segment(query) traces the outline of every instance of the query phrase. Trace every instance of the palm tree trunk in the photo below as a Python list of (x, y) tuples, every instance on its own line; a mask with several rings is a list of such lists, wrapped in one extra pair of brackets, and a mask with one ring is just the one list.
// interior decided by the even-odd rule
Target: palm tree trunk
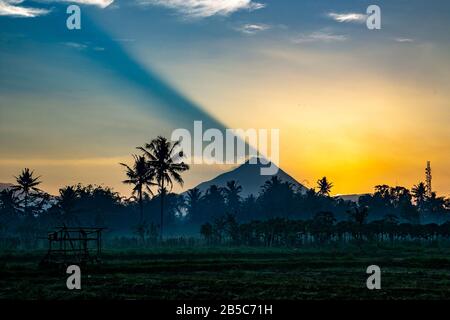
[(143, 222), (143, 204), (142, 193), (142, 189), (140, 189), (139, 192), (139, 198), (140, 214), (140, 224), (144, 223)]
[(26, 191), (24, 199), (24, 215), (27, 219), (28, 217), (28, 194)]
[(164, 199), (165, 193), (164, 184), (164, 180), (161, 184), (160, 196), (161, 200), (160, 207), (160, 242), (162, 242), (163, 238), (163, 224), (164, 206)]

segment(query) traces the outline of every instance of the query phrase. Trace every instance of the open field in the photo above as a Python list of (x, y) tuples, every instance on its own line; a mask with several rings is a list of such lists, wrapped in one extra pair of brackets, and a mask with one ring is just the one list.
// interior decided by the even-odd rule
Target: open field
[[(450, 295), (450, 249), (413, 246), (394, 248), (364, 248), (363, 253), (356, 249), (320, 249), (214, 248), (160, 248), (141, 250), (106, 250), (103, 265), (82, 270), (82, 290), (69, 291), (66, 287), (66, 270), (53, 271), (38, 269), (38, 263), (43, 255), (42, 251), (8, 253), (2, 252), (0, 260), (0, 299), (200, 299), (398, 299), (448, 299)], [(382, 270), (382, 290), (371, 291), (366, 288), (366, 267), (373, 264), (379, 265)]]

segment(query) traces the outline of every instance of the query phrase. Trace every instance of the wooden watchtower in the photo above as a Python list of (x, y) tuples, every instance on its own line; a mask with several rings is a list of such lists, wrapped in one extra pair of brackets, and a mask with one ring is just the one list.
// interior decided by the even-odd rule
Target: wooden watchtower
[(102, 232), (105, 228), (89, 227), (69, 227), (63, 226), (55, 229), (55, 231), (48, 233), (48, 250), (46, 255), (42, 260), (40, 264), (41, 266), (52, 265), (68, 265), (73, 264), (80, 265), (84, 265), (88, 263), (99, 263), (102, 250)]

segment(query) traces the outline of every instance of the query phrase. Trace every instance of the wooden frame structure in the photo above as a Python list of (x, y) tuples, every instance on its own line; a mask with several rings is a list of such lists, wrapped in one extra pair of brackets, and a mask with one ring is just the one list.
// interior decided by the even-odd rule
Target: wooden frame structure
[(105, 228), (87, 227), (59, 227), (52, 232), (48, 232), (48, 250), (46, 255), (42, 260), (40, 264), (43, 266), (48, 265), (67, 265), (71, 264), (84, 265), (88, 263), (96, 263), (100, 262), (100, 257), (102, 250), (102, 232)]

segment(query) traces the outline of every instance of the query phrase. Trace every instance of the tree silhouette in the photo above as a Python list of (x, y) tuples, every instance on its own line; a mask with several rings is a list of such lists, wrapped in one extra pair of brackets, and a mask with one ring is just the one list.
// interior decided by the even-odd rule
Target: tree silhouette
[[(77, 194), (76, 217), (77, 221), (85, 225), (102, 226), (106, 226), (106, 224), (113, 224), (117, 222), (113, 219), (120, 212), (124, 213), (123, 220), (128, 222), (130, 213), (134, 213), (134, 205), (129, 203), (123, 202), (119, 194), (109, 187), (105, 186), (88, 185), (86, 186), (78, 184), (75, 190)], [(117, 225), (119, 225), (119, 226), (123, 225), (123, 221)], [(125, 205), (127, 209), (125, 212)]]
[(185, 198), (186, 205), (188, 217), (191, 221), (198, 221), (199, 217), (200, 213), (201, 215), (200, 209), (202, 197), (202, 194), (199, 188), (194, 188), (187, 191)]
[(17, 214), (18, 200), (13, 189), (5, 189), (0, 192), (0, 227), (1, 231), (6, 231), (8, 226), (11, 225), (11, 222), (17, 219)]
[(334, 217), (333, 213), (329, 212), (320, 212), (316, 214), (311, 222), (310, 227), (312, 234), (317, 238), (319, 243), (323, 243), (329, 240), (333, 233), (333, 226), (336, 221), (335, 217)]
[(354, 223), (355, 227), (354, 234), (359, 246), (361, 246), (363, 239), (364, 226), (368, 217), (368, 209), (367, 207), (357, 208), (357, 207), (352, 210), (354, 211), (349, 211), (350, 221)]
[(63, 222), (66, 224), (75, 223), (80, 223), (75, 215), (75, 209), (76, 203), (78, 199), (78, 194), (75, 187), (71, 186), (67, 186), (59, 190), (58, 206), (62, 215)]
[(211, 244), (211, 240), (213, 233), (213, 228), (211, 224), (210, 223), (206, 223), (202, 225), (200, 230), (200, 234), (203, 236), (209, 246)]
[(24, 212), (25, 216), (30, 216), (28, 211), (29, 207), (29, 200), (31, 192), (34, 191), (38, 193), (42, 191), (36, 187), (41, 183), (40, 176), (34, 178), (34, 172), (28, 168), (24, 168), (18, 177), (15, 177), (17, 185), (13, 186), (13, 190), (17, 191), (24, 196)]
[(277, 176), (272, 176), (271, 179), (267, 180), (263, 186), (262, 186), (258, 201), (261, 207), (262, 211), (266, 218), (283, 217), (287, 217), (293, 213), (293, 208), (294, 192), (292, 186), (289, 182), (284, 182)]
[(432, 192), (431, 196), (427, 201), (427, 206), (431, 217), (436, 219), (438, 222), (442, 222), (443, 217), (444, 218), (446, 211), (446, 204), (447, 200), (443, 197), (438, 197), (435, 192)]
[(206, 191), (206, 192), (202, 199), (201, 205), (202, 209), (201, 209), (203, 214), (201, 223), (208, 222), (203, 220), (213, 219), (220, 217), (226, 213), (226, 207), (225, 198), (223, 194), (223, 189), (215, 185), (211, 185)]
[(427, 190), (425, 184), (422, 182), (418, 183), (420, 184), (414, 185), (414, 186), (411, 191), (412, 194), (416, 202), (420, 207), (426, 200)]
[(18, 200), (13, 189), (5, 189), (0, 192), (0, 210), (3, 212), (7, 213), (8, 215), (17, 213), (16, 212), (17, 207), (18, 203)]
[(176, 148), (180, 147), (180, 141), (173, 143), (161, 136), (159, 136), (155, 139), (154, 139), (143, 147), (138, 147), (148, 159), (148, 164), (154, 171), (155, 177), (157, 182), (160, 199), (160, 213), (161, 217), (160, 230), (160, 240), (162, 241), (163, 237), (164, 209), (164, 198), (169, 187), (169, 192), (172, 190), (174, 181), (182, 186), (184, 182), (181, 176), (181, 173), (189, 169), (188, 165), (181, 161), (183, 157), (183, 151), (175, 152)]
[(326, 177), (320, 178), (317, 182), (319, 190), (318, 193), (323, 196), (329, 196), (331, 191), (331, 189), (333, 186), (333, 184), (332, 183), (328, 181)]
[(397, 211), (400, 217), (405, 219), (412, 223), (419, 223), (420, 217), (416, 207), (412, 203), (412, 195), (408, 189), (400, 186), (397, 186), (389, 189), (389, 199), (391, 207), (393, 207), (394, 211)]
[(257, 199), (253, 194), (250, 194), (243, 200), (242, 205), (242, 211), (240, 215), (239, 216), (242, 220), (247, 221), (251, 220), (251, 218), (256, 216), (258, 212)]
[(398, 226), (398, 218), (396, 215), (392, 214), (386, 214), (382, 221), (383, 225), (383, 232), (387, 233), (392, 245), (394, 242), (396, 230)]
[(240, 194), (242, 191), (242, 186), (241, 186), (234, 180), (230, 180), (232, 181), (228, 181), (224, 190), (226, 202), (229, 213), (236, 214), (237, 214), (240, 209), (242, 200)]
[(133, 196), (137, 194), (139, 206), (140, 215), (140, 219), (139, 224), (142, 224), (144, 222), (143, 203), (143, 191), (144, 187), (150, 194), (153, 194), (150, 187), (156, 185), (153, 181), (155, 177), (155, 171), (149, 164), (146, 160), (144, 156), (133, 155), (134, 159), (133, 167), (128, 166), (127, 164), (119, 163), (126, 168), (126, 174), (128, 178), (122, 183), (135, 185), (132, 192)]
[(220, 244), (221, 243), (226, 231), (227, 224), (227, 220), (225, 216), (220, 216), (215, 219), (213, 225), (213, 235), (215, 239), (216, 242)]
[(230, 214), (228, 212), (225, 216), (225, 221), (226, 225), (225, 230), (227, 236), (232, 244), (237, 244), (237, 243), (239, 236), (239, 225), (234, 214)]

